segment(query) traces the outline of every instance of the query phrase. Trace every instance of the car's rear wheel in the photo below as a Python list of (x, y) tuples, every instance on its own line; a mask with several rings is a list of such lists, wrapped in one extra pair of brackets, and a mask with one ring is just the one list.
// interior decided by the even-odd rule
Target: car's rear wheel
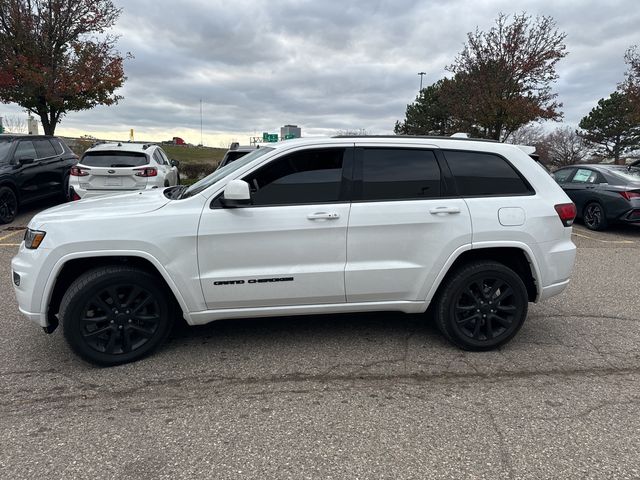
[(444, 283), (436, 303), (435, 316), (438, 327), (449, 341), (466, 350), (490, 350), (506, 343), (519, 331), (527, 315), (528, 307), (528, 295), (525, 285), (517, 273), (500, 263), (489, 261), (478, 261), (466, 265), (455, 272)]
[(65, 338), (73, 350), (84, 359), (92, 363), (103, 366), (110, 366), (135, 361), (149, 354), (163, 342), (170, 331), (173, 320), (173, 310), (165, 287), (154, 275), (136, 268), (125, 266), (105, 266), (90, 271), (82, 275), (71, 285), (62, 299), (59, 316), (62, 324)]
[(606, 213), (603, 206), (597, 202), (591, 202), (585, 206), (583, 213), (583, 221), (585, 226), (590, 230), (599, 231), (605, 230), (608, 226), (608, 222), (606, 217)]
[(4, 224), (12, 222), (15, 218), (17, 214), (18, 207), (18, 203), (16, 195), (14, 191), (9, 187), (4, 186), (0, 188), (0, 223)]

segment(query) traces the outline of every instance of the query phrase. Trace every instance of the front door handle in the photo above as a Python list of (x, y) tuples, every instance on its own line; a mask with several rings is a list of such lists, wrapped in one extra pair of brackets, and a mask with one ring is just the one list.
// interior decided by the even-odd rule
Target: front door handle
[(435, 215), (440, 214), (456, 214), (461, 212), (460, 208), (458, 207), (451, 207), (444, 206), (440, 207), (435, 207), (430, 209), (429, 211), (430, 213)]
[(337, 213), (319, 212), (318, 212), (311, 214), (307, 215), (308, 220), (334, 220), (340, 218), (340, 215)]

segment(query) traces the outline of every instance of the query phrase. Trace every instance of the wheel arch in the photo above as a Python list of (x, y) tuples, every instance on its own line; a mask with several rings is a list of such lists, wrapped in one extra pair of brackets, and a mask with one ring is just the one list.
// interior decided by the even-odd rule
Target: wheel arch
[(529, 301), (536, 302), (540, 296), (541, 291), (540, 272), (532, 252), (525, 244), (511, 243), (502, 245), (470, 246), (460, 248), (450, 257), (430, 291), (426, 301), (427, 305), (431, 304), (433, 299), (438, 295), (449, 277), (462, 266), (471, 262), (481, 260), (491, 260), (501, 263), (515, 271), (523, 281), (527, 290)]
[(20, 204), (21, 200), (20, 196), (19, 189), (16, 184), (12, 181), (7, 179), (2, 179), (4, 180), (0, 180), (0, 187), (8, 187), (12, 189), (15, 195), (18, 202), (18, 207)]
[(185, 301), (175, 284), (162, 265), (153, 257), (145, 252), (87, 252), (65, 256), (59, 260), (49, 277), (42, 300), (41, 312), (45, 312), (46, 320), (48, 325), (47, 329), (50, 333), (57, 327), (58, 321), (57, 316), (62, 298), (70, 285), (80, 275), (95, 268), (108, 265), (128, 265), (137, 267), (158, 277), (172, 295), (177, 305), (182, 311), (184, 317), (188, 321), (188, 309)]

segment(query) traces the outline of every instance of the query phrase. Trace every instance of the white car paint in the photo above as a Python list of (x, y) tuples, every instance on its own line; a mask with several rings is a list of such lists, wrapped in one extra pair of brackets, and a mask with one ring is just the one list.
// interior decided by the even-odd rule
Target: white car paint
[[(101, 143), (87, 150), (76, 167), (87, 175), (83, 176), (71, 175), (69, 181), (70, 189), (79, 197), (83, 199), (134, 191), (154, 189), (177, 185), (179, 180), (178, 168), (172, 165), (166, 154), (161, 147), (152, 144), (120, 143)], [(144, 167), (116, 167), (108, 166), (102, 167), (83, 164), (87, 154), (109, 152), (126, 154), (128, 153), (143, 154), (148, 162), (143, 166), (156, 169), (157, 175), (149, 177), (142, 177), (135, 174)]]
[[(44, 211), (33, 218), (28, 228), (47, 232), (40, 248), (31, 251), (22, 244), (11, 266), (22, 280), (15, 289), (21, 311), (41, 327), (49, 325), (47, 310), (57, 277), (67, 260), (81, 258), (90, 259), (101, 256), (133, 256), (148, 259), (167, 282), (183, 310), (186, 321), (195, 325), (226, 318), (385, 310), (413, 313), (425, 311), (453, 262), (465, 251), (493, 247), (515, 247), (525, 252), (538, 290), (537, 301), (559, 293), (567, 286), (576, 255), (570, 228), (563, 226), (553, 205), (571, 203), (560, 187), (518, 147), (505, 144), (447, 139), (388, 138), (301, 139), (282, 142), (247, 163), (236, 162), (226, 176), (219, 169), (217, 180), (195, 196), (171, 201), (161, 189), (79, 201)], [(507, 158), (535, 189), (535, 195), (480, 198), (448, 198), (385, 202), (364, 202), (236, 208), (212, 208), (212, 202), (230, 181), (237, 179), (290, 152), (317, 147), (356, 145), (440, 149), (468, 149), (496, 153)], [(499, 211), (513, 208), (525, 210), (522, 225), (501, 225)], [(285, 279), (291, 276), (296, 279), (258, 283), (257, 279)], [(242, 285), (214, 283), (242, 280)]]

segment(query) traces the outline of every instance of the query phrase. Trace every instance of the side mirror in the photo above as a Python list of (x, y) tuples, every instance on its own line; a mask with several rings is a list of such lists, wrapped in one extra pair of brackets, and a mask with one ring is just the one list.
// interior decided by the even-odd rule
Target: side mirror
[(227, 208), (233, 208), (251, 205), (251, 198), (249, 184), (245, 181), (235, 179), (237, 180), (231, 180), (225, 187), (221, 200), (222, 205)]
[(35, 160), (34, 158), (26, 157), (20, 157), (18, 160), (18, 164), (21, 165), (25, 165), (32, 164), (36, 161)]
[(178, 167), (180, 163), (178, 160), (173, 159), (171, 160), (170, 161), (170, 165), (173, 167)]

